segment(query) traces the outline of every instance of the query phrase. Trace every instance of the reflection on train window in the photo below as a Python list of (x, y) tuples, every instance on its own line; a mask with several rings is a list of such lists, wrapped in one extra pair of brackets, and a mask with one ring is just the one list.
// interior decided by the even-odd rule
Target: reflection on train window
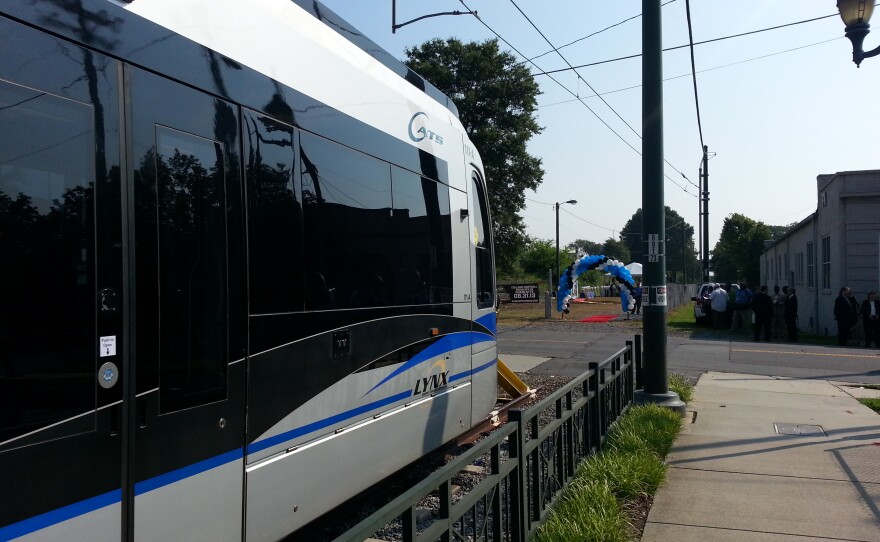
[(225, 399), (227, 382), (226, 327), (227, 304), (226, 281), (227, 260), (226, 249), (226, 208), (223, 149), (220, 143), (162, 127), (156, 127), (157, 149), (156, 166), (159, 228), (160, 302), (160, 414)]
[(302, 210), (294, 183), (294, 168), (293, 128), (264, 116), (248, 112), (245, 116), (246, 128), (246, 154), (248, 158), (246, 166), (249, 213), (248, 217), (251, 314), (260, 314), (299, 311), (303, 310), (302, 227)]
[(474, 210), (473, 225), (474, 230), (476, 287), (477, 304), (478, 308), (489, 308), (495, 305), (495, 293), (493, 285), (494, 276), (492, 246), (490, 238), (491, 232), (488, 221), (488, 208), (483, 186), (480, 178), (474, 173), (472, 180), (472, 206)]
[(401, 305), (452, 302), (452, 271), (451, 228), (448, 187), (395, 166), (392, 173), (394, 216), (394, 239), (391, 258), (395, 271), (395, 287), (394, 303)]
[(385, 306), (391, 303), (394, 269), (389, 258), (393, 243), (393, 233), (390, 168), (388, 164), (304, 132), (300, 136), (300, 165), (304, 226), (305, 301), (307, 310)]
[[(0, 304), (0, 447), (15, 447), (15, 438), (95, 409), (95, 365), (96, 353), (94, 301), (94, 203), (95, 143), (92, 106), (0, 80), (0, 203), (0, 285), (3, 289)], [(93, 429), (93, 417), (84, 417), (64, 426), (66, 434)]]

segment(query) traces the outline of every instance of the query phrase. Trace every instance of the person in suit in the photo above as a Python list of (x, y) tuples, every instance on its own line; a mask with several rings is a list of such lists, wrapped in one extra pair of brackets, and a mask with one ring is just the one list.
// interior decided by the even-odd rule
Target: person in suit
[(784, 319), (787, 331), (788, 340), (792, 342), (798, 342), (798, 330), (797, 326), (798, 310), (798, 301), (795, 288), (789, 288), (787, 297), (784, 303)]
[(838, 346), (846, 346), (847, 342), (850, 337), (850, 330), (856, 322), (856, 314), (849, 299), (852, 297), (852, 290), (844, 285), (840, 290), (834, 304), (834, 317), (837, 322), (838, 332)]
[(752, 297), (751, 308), (755, 315), (754, 332), (754, 340), (759, 342), (762, 330), (767, 342), (771, 342), (771, 328), (773, 312), (773, 302), (770, 296), (766, 285), (762, 285), (759, 292)]
[(880, 318), (880, 300), (878, 300), (876, 292), (870, 291), (867, 299), (861, 304), (861, 314), (863, 321), (865, 340), (865, 346), (870, 348), (873, 341), (874, 346), (880, 346)]

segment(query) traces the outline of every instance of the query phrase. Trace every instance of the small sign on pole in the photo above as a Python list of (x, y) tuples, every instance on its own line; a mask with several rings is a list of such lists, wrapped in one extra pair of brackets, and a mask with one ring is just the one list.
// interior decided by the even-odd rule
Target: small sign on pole
[(659, 234), (648, 234), (648, 262), (658, 262), (660, 253), (660, 241)]

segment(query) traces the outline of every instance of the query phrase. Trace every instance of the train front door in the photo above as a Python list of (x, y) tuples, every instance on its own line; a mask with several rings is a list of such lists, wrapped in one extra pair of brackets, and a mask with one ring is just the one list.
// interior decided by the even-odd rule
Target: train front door
[(133, 537), (136, 542), (179, 540), (242, 540), (243, 461), (246, 324), (239, 112), (235, 105), (147, 72), (126, 65), (126, 119), (131, 156), (129, 208), (133, 221), (129, 296), (133, 341), (132, 357), (136, 367), (136, 390), (129, 392), (135, 405), (128, 421), (134, 425), (131, 468), (133, 500)]

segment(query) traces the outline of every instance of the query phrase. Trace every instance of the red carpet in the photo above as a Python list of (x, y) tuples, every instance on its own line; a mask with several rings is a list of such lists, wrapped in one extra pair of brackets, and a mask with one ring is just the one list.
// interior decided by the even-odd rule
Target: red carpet
[(589, 317), (579, 320), (579, 322), (594, 323), (603, 323), (608, 322), (615, 319), (620, 315), (616, 314), (607, 314), (605, 315), (597, 315)]

